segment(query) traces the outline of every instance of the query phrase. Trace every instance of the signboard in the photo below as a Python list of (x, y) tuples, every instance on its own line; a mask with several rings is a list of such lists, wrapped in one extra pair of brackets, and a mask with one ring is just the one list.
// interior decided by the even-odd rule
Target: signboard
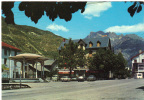
[[(57, 73), (62, 74), (70, 74), (70, 71), (60, 71)], [(74, 74), (74, 71), (72, 71), (71, 74)]]
[(2, 78), (8, 78), (8, 72), (2, 72)]

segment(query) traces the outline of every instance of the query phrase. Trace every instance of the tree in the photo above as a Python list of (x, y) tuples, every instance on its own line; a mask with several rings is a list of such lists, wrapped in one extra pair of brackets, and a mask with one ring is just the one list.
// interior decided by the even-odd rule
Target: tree
[(61, 51), (59, 56), (58, 63), (59, 67), (64, 67), (69, 68), (70, 72), (70, 74), (69, 74), (71, 78), (72, 69), (76, 67), (75, 55), (73, 54), (75, 54), (77, 49), (77, 45), (75, 44), (74, 43), (71, 39), (70, 39), (68, 44), (65, 44), (65, 46), (61, 48)]
[(67, 68), (71, 71), (70, 72), (69, 76), (71, 77), (72, 70), (76, 67), (79, 66), (83, 67), (85, 63), (85, 58), (84, 57), (85, 53), (82, 49), (78, 49), (78, 44), (73, 42), (71, 39), (70, 39), (68, 43), (63, 46), (65, 47), (61, 47), (61, 49), (58, 60), (58, 66), (62, 68), (66, 67)]
[(84, 50), (81, 48), (77, 49), (77, 50), (75, 54), (77, 65), (77, 66), (84, 67), (85, 63), (86, 65), (86, 61), (85, 54), (86, 54), (85, 50)]
[(117, 56), (116, 63), (117, 61), (115, 69), (114, 76), (120, 78), (124, 78), (125, 76), (128, 72), (127, 68), (126, 70), (127, 62), (123, 56), (121, 52), (119, 52)]
[(133, 17), (136, 12), (138, 13), (142, 10), (142, 6), (144, 6), (144, 2), (134, 2), (133, 5), (131, 5), (128, 9), (129, 14), (130, 12), (131, 17)]
[(120, 76), (121, 78), (124, 77), (124, 74), (125, 76), (128, 72), (126, 68), (127, 64), (127, 62), (124, 58), (122, 54), (123, 53), (119, 53), (118, 55), (115, 54), (110, 50), (99, 49), (93, 57), (94, 58), (89, 58), (89, 69), (92, 70), (99, 70), (97, 71), (101, 70), (105, 73), (109, 73), (110, 70), (113, 74), (114, 72), (115, 77), (116, 77)]
[[(58, 17), (61, 19), (64, 19), (66, 21), (70, 21), (72, 17), (72, 13), (74, 13), (78, 11), (79, 10), (81, 10), (81, 13), (83, 13), (85, 9), (86, 3), (87, 2), (21, 2), (19, 5), (19, 9), (20, 11), (24, 11), (26, 16), (32, 18), (30, 19), (36, 23), (37, 23), (40, 18), (41, 18), (43, 14), (44, 16), (44, 12), (46, 12), (46, 14), (49, 18), (49, 19), (53, 21)], [(7, 24), (14, 24), (14, 15), (12, 11), (11, 10), (14, 6), (14, 2), (2, 2), (2, 13), (5, 14), (6, 18), (5, 20)]]
[(97, 49), (95, 56), (94, 54), (93, 58), (89, 58), (90, 63), (89, 61), (90, 65), (89, 63), (89, 68), (93, 70), (102, 70), (106, 72), (113, 70), (113, 65), (115, 56), (111, 50), (109, 50), (99, 49), (98, 51)]
[[(65, 19), (65, 21), (70, 21), (72, 17), (72, 13), (74, 13), (78, 11), (78, 10), (82, 10), (81, 11), (82, 14), (85, 10), (85, 7), (87, 2), (21, 2), (19, 6), (19, 10), (22, 11), (24, 11), (26, 16), (32, 18), (30, 19), (36, 23), (37, 23), (40, 18), (41, 18), (43, 14), (44, 16), (44, 12), (46, 12), (46, 15), (50, 17), (48, 18), (53, 21), (58, 17), (61, 19)], [(14, 21), (14, 15), (11, 9), (14, 7), (14, 2), (2, 2), (2, 13), (5, 14), (6, 18), (5, 17), (5, 22), (8, 24), (15, 24)], [(144, 5), (144, 2), (134, 2), (133, 5), (131, 5), (128, 9), (128, 11), (132, 17), (135, 13), (135, 12), (139, 13), (142, 9), (142, 5)]]

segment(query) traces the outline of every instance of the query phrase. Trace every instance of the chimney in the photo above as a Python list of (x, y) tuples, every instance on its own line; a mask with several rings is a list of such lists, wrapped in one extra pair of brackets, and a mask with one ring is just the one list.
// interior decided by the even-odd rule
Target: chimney
[(65, 42), (65, 38), (63, 38), (63, 42)]
[(142, 50), (139, 50), (139, 53), (142, 53)]

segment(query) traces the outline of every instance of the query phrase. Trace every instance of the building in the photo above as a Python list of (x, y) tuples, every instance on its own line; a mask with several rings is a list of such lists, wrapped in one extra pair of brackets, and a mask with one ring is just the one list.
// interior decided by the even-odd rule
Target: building
[[(45, 61), (44, 62), (44, 76), (45, 78), (48, 77), (49, 73), (56, 70), (58, 68), (56, 60), (47, 60)], [(37, 78), (35, 77), (36, 75), (36, 63), (33, 67), (32, 64), (29, 64), (29, 78)], [(41, 63), (38, 63), (37, 65), (37, 69), (38, 73), (37, 71), (38, 78), (41, 78), (42, 75), (41, 75), (43, 71), (41, 68)]]
[[(86, 39), (82, 39), (72, 40), (74, 43), (78, 43), (78, 48), (83, 48), (83, 50), (87, 50), (88, 52), (85, 56), (86, 58), (91, 57), (92, 57), (93, 53), (94, 55), (98, 49), (111, 50), (112, 50), (110, 38), (106, 36), (104, 37), (90, 38)], [(88, 71), (89, 70), (87, 66), (83, 66), (85, 67), (78, 67), (72, 70), (75, 71), (71, 73), (75, 75), (77, 76), (81, 76), (80, 75), (86, 76)], [(60, 54), (61, 48), (62, 47), (64, 47), (66, 43), (67, 44), (69, 41), (70, 40), (65, 40), (65, 38), (58, 49)], [(69, 74), (69, 73), (68, 69), (61, 69), (60, 71), (59, 69), (59, 74)]]
[(139, 49), (139, 53), (131, 58), (132, 64), (132, 75), (136, 74), (137, 73), (143, 73), (143, 78), (144, 76), (144, 51), (140, 50)]
[[(13, 75), (18, 75), (18, 74), (20, 70), (18, 67), (19, 66), (20, 68), (21, 64), (20, 63), (16, 63), (12, 60), (9, 59), (9, 56), (14, 56), (18, 54), (20, 54), (21, 50), (20, 49), (8, 44), (4, 42), (2, 42), (2, 60), (1, 64), (3, 64), (0, 66), (4, 66), (7, 67), (7, 70), (3, 70), (2, 75), (3, 78), (12, 78), (15, 76)], [(18, 66), (17, 67), (17, 69), (15, 69), (14, 65)]]

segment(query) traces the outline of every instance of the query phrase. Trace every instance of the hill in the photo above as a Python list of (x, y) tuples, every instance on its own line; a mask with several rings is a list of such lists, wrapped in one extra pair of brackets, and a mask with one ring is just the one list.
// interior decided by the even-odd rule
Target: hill
[(112, 47), (114, 47), (115, 54), (116, 53), (117, 53), (121, 51), (123, 55), (128, 62), (128, 65), (131, 66), (131, 57), (132, 57), (139, 53), (139, 50), (143, 50), (144, 52), (144, 40), (143, 38), (138, 36), (135, 34), (122, 35), (121, 33), (121, 35), (117, 35), (117, 34), (113, 32), (109, 32), (105, 33), (103, 31), (100, 31), (96, 32), (92, 32), (85, 38), (94, 38), (100, 36), (108, 36), (111, 40)]
[(6, 43), (16, 47), (22, 50), (22, 53), (34, 53), (46, 56), (46, 57), (53, 58), (58, 54), (57, 48), (58, 48), (63, 39), (62, 37), (58, 36), (53, 33), (49, 31), (44, 31), (30, 26), (20, 25), (7, 25), (5, 22), (3, 17), (2, 19), (2, 41)]

